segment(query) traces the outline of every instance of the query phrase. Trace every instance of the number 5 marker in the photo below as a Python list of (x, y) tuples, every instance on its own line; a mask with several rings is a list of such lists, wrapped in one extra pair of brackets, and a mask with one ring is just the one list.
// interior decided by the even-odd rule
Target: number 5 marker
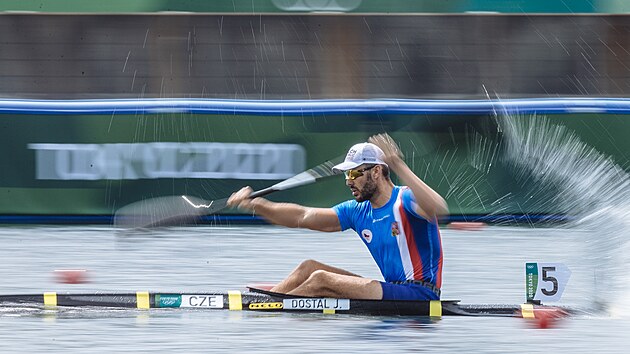
[(571, 273), (567, 266), (561, 263), (526, 263), (525, 272), (526, 270), (526, 297), (528, 302), (559, 301), (570, 277)]

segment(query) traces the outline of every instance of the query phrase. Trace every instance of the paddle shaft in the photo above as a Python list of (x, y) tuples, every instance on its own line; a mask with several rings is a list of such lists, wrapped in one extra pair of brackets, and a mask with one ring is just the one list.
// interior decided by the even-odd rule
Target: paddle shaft
[[(287, 190), (313, 183), (323, 178), (329, 177), (341, 173), (338, 171), (334, 171), (332, 168), (335, 160), (340, 160), (343, 156), (343, 155), (331, 160), (327, 161), (315, 167), (269, 187), (256, 191), (252, 192), (249, 197), (251, 199), (265, 196), (277, 191)], [(228, 198), (217, 200), (208, 204), (205, 214), (207, 215), (215, 213), (227, 207)]]

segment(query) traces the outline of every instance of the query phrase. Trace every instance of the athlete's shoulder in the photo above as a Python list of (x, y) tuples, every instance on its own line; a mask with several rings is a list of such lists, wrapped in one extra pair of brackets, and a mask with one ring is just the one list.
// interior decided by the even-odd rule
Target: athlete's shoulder
[(394, 186), (393, 195), (396, 198), (402, 198), (406, 200), (410, 198), (414, 198), (414, 196), (412, 190), (407, 186), (402, 185), (404, 186)]
[(366, 205), (370, 204), (367, 202), (360, 202), (360, 203), (355, 200), (351, 199), (340, 203), (334, 206), (333, 209), (338, 212), (355, 213), (360, 212), (366, 208)]
[(355, 208), (358, 203), (354, 200), (347, 200), (342, 202), (341, 202), (333, 207), (334, 208)]
[(406, 200), (411, 200), (415, 201), (415, 197), (410, 187), (406, 186), (396, 186), (394, 187), (398, 189), (399, 196)]
[(412, 190), (407, 186), (400, 186), (400, 192), (399, 196), (405, 209), (412, 215), (419, 218), (424, 219), (418, 212), (419, 208), (420, 208), (417, 202)]
[(345, 229), (351, 228), (355, 229), (355, 226), (358, 221), (363, 219), (366, 215), (366, 211), (363, 205), (365, 203), (359, 203), (354, 200), (347, 200), (336, 205), (332, 208), (336, 213), (340, 222), (342, 230), (347, 230)]

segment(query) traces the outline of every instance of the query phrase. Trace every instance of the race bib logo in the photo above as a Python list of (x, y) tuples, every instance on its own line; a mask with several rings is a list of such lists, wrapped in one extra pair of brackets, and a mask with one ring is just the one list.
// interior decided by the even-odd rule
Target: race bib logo
[(400, 233), (399, 226), (397, 222), (395, 220), (391, 225), (391, 235), (395, 237), (399, 235)]
[(366, 229), (365, 229), (361, 232), (361, 236), (367, 243), (371, 243), (372, 239), (372, 233), (370, 230)]

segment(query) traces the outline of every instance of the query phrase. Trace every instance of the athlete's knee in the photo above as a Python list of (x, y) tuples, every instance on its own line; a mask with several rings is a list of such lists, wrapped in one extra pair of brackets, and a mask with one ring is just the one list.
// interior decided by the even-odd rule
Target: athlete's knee
[(306, 284), (311, 291), (313, 296), (338, 296), (338, 285), (336, 279), (337, 274), (326, 270), (315, 270), (309, 277), (304, 284)]
[(308, 259), (304, 261), (300, 263), (300, 264), (297, 268), (298, 271), (310, 274), (318, 270), (322, 269), (323, 264), (319, 262), (312, 259)]
[(325, 270), (323, 270), (319, 269), (312, 272), (308, 279), (308, 281), (319, 286), (320, 287), (326, 287), (330, 282), (332, 273)]

